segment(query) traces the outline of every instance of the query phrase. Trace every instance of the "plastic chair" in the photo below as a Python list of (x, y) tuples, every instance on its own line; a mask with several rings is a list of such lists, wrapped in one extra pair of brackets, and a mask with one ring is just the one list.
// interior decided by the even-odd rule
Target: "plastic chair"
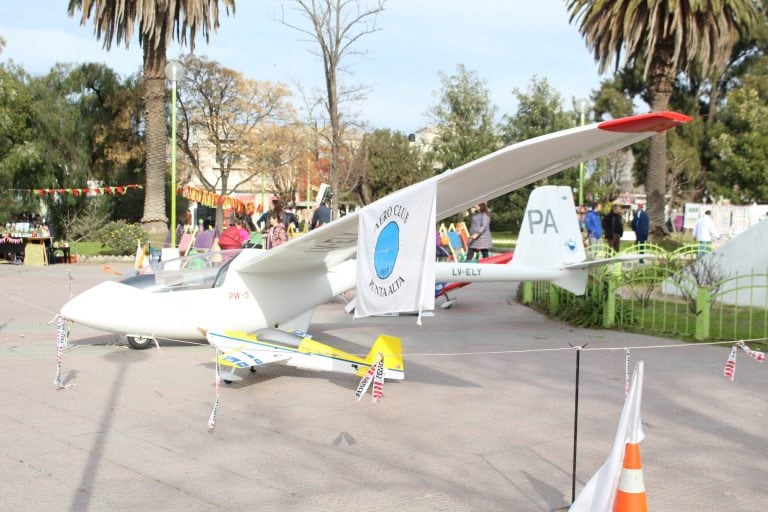
[(244, 243), (242, 247), (249, 248), (264, 248), (264, 239), (262, 233), (256, 231), (250, 232), (249, 240)]
[(212, 248), (215, 237), (215, 231), (211, 230), (205, 230), (198, 233), (197, 237), (195, 238), (193, 247), (197, 250), (200, 251), (210, 250)]

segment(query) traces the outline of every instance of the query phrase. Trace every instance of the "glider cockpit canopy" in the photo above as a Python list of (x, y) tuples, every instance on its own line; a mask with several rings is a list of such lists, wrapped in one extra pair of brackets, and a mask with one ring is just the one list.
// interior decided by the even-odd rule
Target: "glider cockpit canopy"
[(242, 249), (206, 252), (160, 262), (152, 267), (152, 273), (130, 276), (119, 281), (123, 284), (155, 293), (193, 290), (197, 289), (216, 288), (222, 285), (232, 262)]

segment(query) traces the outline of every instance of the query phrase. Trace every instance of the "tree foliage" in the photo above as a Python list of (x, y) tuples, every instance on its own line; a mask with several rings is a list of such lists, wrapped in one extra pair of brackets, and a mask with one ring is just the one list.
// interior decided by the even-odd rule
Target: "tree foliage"
[(714, 127), (711, 134), (710, 145), (713, 152), (712, 170), (717, 176), (717, 182), (712, 184), (712, 192), (717, 196), (721, 196), (737, 204), (749, 204), (753, 202), (764, 202), (768, 196), (768, 181), (765, 168), (768, 157), (768, 106), (755, 89), (741, 88), (730, 92), (727, 99), (728, 109), (721, 117), (721, 122)]
[(43, 149), (36, 138), (31, 120), (34, 115), (33, 101), (26, 83), (26, 74), (19, 68), (0, 65), (0, 206), (6, 217), (29, 206), (21, 204), (19, 200), (25, 201), (26, 197), (17, 193), (12, 189), (21, 189), (25, 183), (31, 183), (34, 177), (27, 171), (42, 161)]
[[(577, 115), (574, 111), (568, 111), (564, 109), (562, 96), (549, 83), (547, 79), (534, 76), (530, 80), (527, 90), (513, 89), (512, 93), (517, 100), (518, 106), (516, 113), (505, 115), (500, 126), (501, 140), (506, 144), (511, 144), (575, 126)], [(519, 228), (528, 198), (534, 186), (545, 184), (567, 185), (573, 187), (578, 187), (578, 172), (573, 168), (491, 201), (492, 217), (495, 228), (515, 230)]]
[(492, 104), (486, 82), (479, 78), (476, 71), (467, 69), (464, 65), (459, 64), (454, 75), (450, 75), (440, 72), (441, 89), (438, 95), (438, 103), (430, 109), (429, 115), (434, 124), (435, 136), (430, 157), (434, 160), (438, 174), (454, 168), (490, 153), (499, 148), (499, 140), (495, 130), (495, 116), (498, 108)]
[[(0, 133), (0, 182), (8, 192), (1, 196), (6, 216), (19, 212), (38, 211), (41, 199), (30, 191), (37, 188), (84, 188), (92, 181), (114, 185), (143, 182), (140, 124), (141, 101), (135, 79), (122, 80), (109, 68), (100, 64), (85, 64), (80, 66), (58, 65), (45, 75), (30, 77), (20, 68), (0, 67), (0, 118), (4, 119)], [(62, 194), (43, 198), (48, 214), (48, 221), (59, 236), (67, 236), (68, 219), (75, 217), (92, 198)], [(141, 199), (140, 193), (132, 191), (125, 196), (107, 196), (102, 222), (106, 222), (110, 216), (139, 220), (142, 205), (130, 204)]]
[[(269, 137), (275, 132), (268, 129), (269, 125), (291, 122), (294, 116), (292, 106), (287, 102), (290, 93), (284, 85), (247, 79), (237, 72), (202, 57), (188, 56), (182, 60), (186, 70), (179, 91), (180, 114), (178, 143), (185, 156), (189, 169), (207, 190), (225, 195), (235, 192), (259, 176), (279, 166), (270, 167), (270, 155), (276, 154), (271, 149), (278, 147), (279, 141), (271, 145)], [(223, 209), (217, 208), (217, 225), (223, 222)], [(213, 161), (205, 160), (208, 155), (213, 155)]]
[(395, 191), (427, 178), (431, 175), (432, 171), (427, 161), (421, 157), (418, 150), (409, 140), (408, 136), (400, 132), (383, 129), (377, 129), (363, 137), (361, 151), (363, 155), (360, 165), (365, 168), (360, 174), (361, 178), (360, 189), (360, 199), (363, 204), (367, 204)]

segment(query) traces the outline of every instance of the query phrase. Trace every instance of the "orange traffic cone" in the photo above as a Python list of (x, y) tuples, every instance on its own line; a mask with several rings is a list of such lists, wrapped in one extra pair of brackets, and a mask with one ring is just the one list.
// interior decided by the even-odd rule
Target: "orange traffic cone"
[(640, 454), (639, 448), (639, 444), (633, 443), (626, 443), (623, 464), (613, 508), (613, 512), (647, 512), (647, 506)]

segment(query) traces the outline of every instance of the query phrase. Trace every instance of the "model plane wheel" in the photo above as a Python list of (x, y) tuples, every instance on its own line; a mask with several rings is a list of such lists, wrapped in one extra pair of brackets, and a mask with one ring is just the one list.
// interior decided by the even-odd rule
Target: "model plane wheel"
[(229, 373), (223, 374), (221, 378), (225, 384), (231, 384), (234, 382), (238, 382), (243, 380), (243, 378), (233, 373), (227, 372)]
[(255, 366), (251, 366), (250, 368), (249, 366), (249, 369), (251, 373), (255, 373), (256, 372), (256, 368)]
[(152, 338), (143, 337), (139, 336), (130, 336), (126, 336), (129, 345), (133, 348), (139, 350), (143, 350), (149, 348), (153, 342)]

